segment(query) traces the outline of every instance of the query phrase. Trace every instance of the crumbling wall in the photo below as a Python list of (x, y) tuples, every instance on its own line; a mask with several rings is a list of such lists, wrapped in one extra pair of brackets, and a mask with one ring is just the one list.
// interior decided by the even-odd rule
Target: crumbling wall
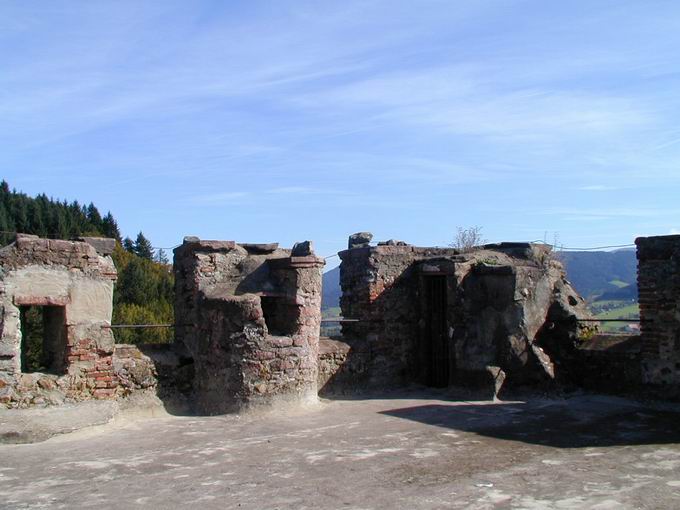
[(680, 382), (680, 235), (636, 238), (638, 265), (638, 281), (642, 344), (641, 348), (642, 364), (642, 379), (644, 383), (664, 387), (667, 394), (679, 395), (678, 386)]
[(465, 255), (465, 260), (455, 263), (456, 290), (452, 317), (453, 321), (456, 366), (458, 370), (457, 380), (466, 377), (466, 371), (480, 371), (489, 366), (497, 366), (507, 374), (507, 385), (549, 383), (557, 379), (567, 380), (576, 345), (588, 326), (579, 322), (578, 318), (588, 318), (589, 314), (584, 301), (567, 281), (562, 265), (553, 258), (549, 247), (524, 243), (501, 243), (487, 246)]
[[(387, 386), (415, 382), (439, 386), (482, 379), (506, 379), (511, 384), (553, 381), (557, 377), (556, 362), (565, 341), (573, 351), (581, 327), (575, 318), (589, 316), (584, 302), (565, 279), (563, 268), (551, 255), (548, 247), (523, 243), (501, 243), (463, 253), (454, 249), (413, 247), (394, 240), (370, 247), (370, 234), (351, 236), (348, 250), (339, 253), (341, 259), (342, 315), (360, 322), (343, 324), (343, 341), (352, 347), (368, 354), (368, 379), (370, 385)], [(445, 345), (440, 353), (434, 353), (428, 343), (432, 337), (430, 287), (437, 277), (442, 286), (440, 298), (445, 327), (441, 327), (440, 339)], [(433, 371), (441, 371), (435, 384)], [(444, 367), (432, 365), (432, 358)], [(559, 331), (560, 340), (554, 340)]]
[(286, 401), (302, 401), (316, 398), (318, 347), (320, 326), (321, 270), (325, 262), (313, 254), (310, 243), (301, 243), (291, 250), (280, 249), (276, 244), (263, 245), (242, 244), (226, 241), (202, 241), (195, 238), (186, 238), (184, 244), (175, 250), (175, 272), (176, 290), (175, 313), (180, 323), (176, 329), (176, 341), (184, 344), (194, 361), (194, 388), (197, 411), (212, 414), (238, 411), (261, 405), (270, 405)]
[(368, 353), (357, 349), (344, 342), (322, 337), (319, 343), (318, 382), (319, 396), (326, 396), (364, 392), (368, 387)]
[(598, 334), (578, 344), (576, 355), (578, 363), (574, 364), (575, 378), (580, 385), (591, 390), (621, 394), (633, 392), (639, 393), (641, 389), (641, 335)]
[[(117, 275), (110, 255), (116, 242), (111, 239), (85, 238), (81, 241), (50, 240), (19, 234), (15, 242), (0, 249), (0, 402), (10, 406), (26, 406), (34, 404), (58, 404), (65, 401), (92, 398), (108, 398), (116, 395), (117, 381), (111, 365), (115, 339), (109, 327), (111, 323), (113, 287)], [(53, 360), (54, 373), (30, 372), (22, 371), (22, 332), (21, 323), (22, 307), (46, 307), (44, 327), (55, 329), (53, 336), (45, 346)]]

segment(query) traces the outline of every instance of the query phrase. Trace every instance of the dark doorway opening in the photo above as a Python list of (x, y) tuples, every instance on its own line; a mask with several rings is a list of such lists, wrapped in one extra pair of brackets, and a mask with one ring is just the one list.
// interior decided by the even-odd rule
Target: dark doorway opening
[(423, 355), (425, 384), (432, 387), (446, 387), (449, 383), (449, 370), (450, 360), (447, 317), (447, 285), (446, 276), (425, 276), (424, 280), (425, 300), (425, 325), (423, 347)]
[(261, 296), (261, 305), (266, 325), (270, 335), (277, 336), (289, 336), (295, 334), (298, 329), (298, 319), (300, 315), (300, 307), (291, 302), (286, 297), (270, 296)]
[(22, 339), (21, 344), (21, 372), (26, 373), (37, 372), (61, 375), (66, 373), (66, 354), (67, 336), (65, 307), (59, 306), (20, 306), (20, 319)]

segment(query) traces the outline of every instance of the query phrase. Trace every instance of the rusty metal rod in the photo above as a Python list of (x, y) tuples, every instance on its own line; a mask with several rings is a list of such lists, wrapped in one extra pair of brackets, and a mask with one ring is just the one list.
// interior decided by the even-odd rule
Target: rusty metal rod
[(177, 325), (171, 324), (138, 324), (134, 325), (118, 324), (113, 325), (105, 325), (101, 328), (108, 329), (139, 328), (172, 328)]
[(650, 320), (634, 319), (576, 319), (580, 322), (651, 322)]

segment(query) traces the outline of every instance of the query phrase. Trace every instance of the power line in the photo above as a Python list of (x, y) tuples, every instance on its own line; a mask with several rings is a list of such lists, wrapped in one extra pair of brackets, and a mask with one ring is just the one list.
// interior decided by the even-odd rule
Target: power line
[(559, 248), (560, 250), (579, 251), (588, 251), (605, 249), (635, 247), (636, 245), (632, 243), (628, 244), (620, 245), (598, 246), (596, 247), (582, 248), (566, 247), (562, 245), (555, 245), (545, 242), (541, 240), (536, 240), (529, 243), (538, 243), (549, 246), (553, 248)]
[(158, 247), (152, 246), (153, 249), (158, 250), (173, 250), (178, 247), (182, 245), (180, 244), (170, 247)]

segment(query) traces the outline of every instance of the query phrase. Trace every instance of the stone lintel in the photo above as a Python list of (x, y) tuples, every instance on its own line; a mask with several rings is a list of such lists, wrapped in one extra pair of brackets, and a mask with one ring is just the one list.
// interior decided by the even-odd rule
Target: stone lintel
[(65, 306), (71, 303), (69, 296), (23, 296), (14, 296), (13, 301), (16, 306)]

